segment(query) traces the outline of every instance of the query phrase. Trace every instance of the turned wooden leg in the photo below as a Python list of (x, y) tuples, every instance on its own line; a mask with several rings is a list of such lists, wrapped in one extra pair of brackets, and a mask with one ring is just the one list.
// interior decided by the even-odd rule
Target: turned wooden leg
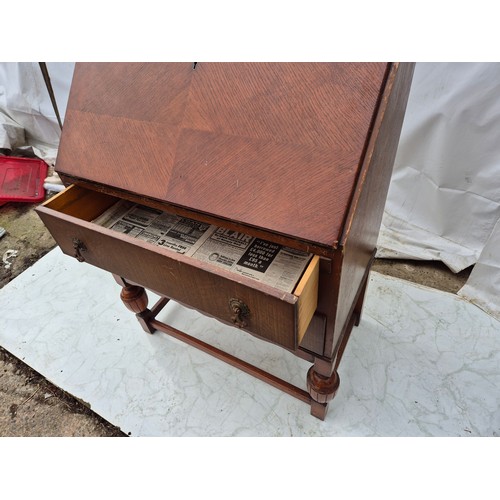
[(340, 381), (337, 371), (334, 370), (330, 376), (324, 376), (316, 372), (313, 365), (307, 373), (307, 388), (310, 395), (313, 400), (311, 403), (311, 414), (320, 419), (325, 420), (328, 404), (334, 397), (339, 387)]
[(151, 315), (151, 311), (147, 308), (148, 302), (147, 294), (144, 288), (139, 286), (126, 284), (123, 287), (120, 294), (120, 297), (127, 309), (135, 313), (138, 320), (144, 330), (148, 333), (154, 333), (155, 329), (149, 326), (149, 319)]
[(147, 294), (144, 288), (139, 286), (126, 286), (121, 289), (120, 297), (126, 307), (131, 311), (137, 314), (139, 314), (147, 310), (148, 300)]

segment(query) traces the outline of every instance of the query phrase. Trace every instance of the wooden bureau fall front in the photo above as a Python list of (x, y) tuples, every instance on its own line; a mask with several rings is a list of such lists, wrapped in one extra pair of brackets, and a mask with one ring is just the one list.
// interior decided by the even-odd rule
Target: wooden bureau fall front
[[(121, 298), (147, 332), (163, 331), (211, 354), (311, 404), (311, 413), (322, 419), (340, 384), (337, 369), (352, 329), (359, 321), (409, 92), (414, 64), (404, 63), (89, 63), (76, 65), (55, 169), (68, 187), (36, 210), (65, 254), (111, 272), (122, 287)], [(111, 229), (94, 221), (122, 199), (168, 217), (184, 218), (197, 226), (232, 235), (245, 235), (245, 241), (258, 242), (258, 248), (272, 248), (268, 261), (281, 250), (300, 255), (311, 254), (295, 286), (287, 291), (258, 278), (257, 273), (239, 273), (226, 266), (194, 257), (182, 247), (175, 249)], [(158, 321), (155, 317), (170, 298), (288, 350), (312, 363), (306, 376), (307, 392), (212, 346)], [(145, 288), (163, 297), (149, 309)], [(258, 263), (258, 251), (251, 260)]]

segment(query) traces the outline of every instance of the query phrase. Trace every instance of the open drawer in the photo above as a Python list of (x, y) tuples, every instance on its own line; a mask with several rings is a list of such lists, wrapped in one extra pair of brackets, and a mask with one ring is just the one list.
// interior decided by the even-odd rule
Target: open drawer
[[(258, 336), (289, 349), (296, 349), (308, 328), (317, 306), (318, 299), (319, 257), (313, 256), (292, 293), (282, 291), (269, 285), (215, 266), (209, 262), (205, 262), (112, 230), (91, 222), (120, 200), (113, 196), (78, 186), (72, 185), (37, 208), (37, 212), (64, 253), (141, 285), (148, 289), (214, 317), (225, 323), (233, 324)], [(235, 302), (243, 315), (236, 320), (233, 309)]]

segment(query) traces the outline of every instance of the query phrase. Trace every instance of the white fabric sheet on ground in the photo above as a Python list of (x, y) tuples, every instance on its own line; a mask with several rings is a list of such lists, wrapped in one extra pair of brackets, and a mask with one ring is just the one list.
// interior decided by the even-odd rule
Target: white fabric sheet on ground
[[(500, 432), (500, 339), (497, 321), (473, 305), (453, 295), (372, 273), (362, 322), (353, 332), (339, 370), (341, 385), (324, 422), (312, 417), (306, 404), (208, 355), (163, 334), (147, 335), (119, 299), (119, 287), (108, 273), (65, 256), (56, 248), (0, 291), (0, 344), (64, 390), (89, 403), (93, 410), (133, 436), (497, 436)], [(171, 302), (159, 318), (171, 324), (304, 388), (306, 372), (310, 364), (281, 349)]]

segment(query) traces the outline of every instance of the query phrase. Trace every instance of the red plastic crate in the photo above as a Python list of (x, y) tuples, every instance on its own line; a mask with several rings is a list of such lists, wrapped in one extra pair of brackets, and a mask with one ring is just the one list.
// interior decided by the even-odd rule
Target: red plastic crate
[(43, 161), (38, 159), (0, 156), (0, 206), (8, 201), (21, 202), (38, 202), (43, 200), (45, 196), (45, 192), (43, 185), (45, 179), (47, 175), (47, 164)]

